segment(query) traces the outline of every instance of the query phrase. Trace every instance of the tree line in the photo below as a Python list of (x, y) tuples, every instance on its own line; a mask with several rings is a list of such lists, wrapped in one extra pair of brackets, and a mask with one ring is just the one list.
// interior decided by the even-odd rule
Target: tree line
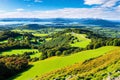
[[(103, 35), (97, 34), (91, 31), (82, 29), (67, 29), (63, 31), (61, 31), (59, 32), (54, 34), (53, 32), (53, 34), (48, 36), (48, 37), (52, 37), (52, 40), (49, 41), (44, 43), (45, 44), (40, 45), (39, 47), (39, 51), (41, 51), (42, 52), (41, 59), (45, 59), (49, 57), (55, 56), (66, 55), (73, 53), (74, 53), (85, 50), (94, 49), (104, 46), (120, 46), (120, 39), (118, 38), (112, 38), (106, 37)], [(72, 41), (71, 40), (75, 38), (75, 37), (70, 34), (65, 34), (68, 33), (72, 33), (72, 32), (80, 34), (84, 34), (88, 35), (85, 37), (91, 39), (91, 41), (89, 45), (87, 46), (85, 47), (87, 48), (72, 47), (68, 44)]]
[(8, 39), (9, 37), (13, 37), (14, 38), (18, 36), (21, 36), (21, 34), (15, 32), (9, 31), (3, 31), (1, 32), (0, 33), (0, 41), (2, 41)]
[(42, 52), (42, 54), (40, 58), (43, 59), (45, 59), (49, 57), (55, 56), (66, 55), (81, 51), (82, 49), (83, 51), (83, 48), (73, 47), (70, 46), (69, 43), (72, 42), (72, 41), (75, 37), (70, 34), (66, 34), (66, 31), (62, 32), (64, 31), (56, 33), (56, 35), (54, 34), (50, 37), (52, 37), (52, 40), (49, 41), (44, 43), (43, 44), (39, 46), (38, 50), (41, 52)]

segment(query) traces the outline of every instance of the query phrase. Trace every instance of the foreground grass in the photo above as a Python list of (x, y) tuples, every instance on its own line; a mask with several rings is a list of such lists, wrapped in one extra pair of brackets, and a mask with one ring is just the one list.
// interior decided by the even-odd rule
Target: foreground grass
[(13, 50), (5, 51), (0, 53), (0, 55), (6, 56), (7, 55), (20, 54), (24, 54), (24, 52), (35, 52), (35, 54), (29, 56), (32, 58), (36, 57), (40, 57), (41, 53), (39, 53), (37, 49), (15, 49)]
[(44, 60), (32, 63), (30, 64), (34, 66), (33, 67), (26, 71), (18, 75), (17, 75), (13, 78), (10, 80), (30, 80), (37, 76), (39, 76), (43, 74), (57, 69), (62, 68), (66, 66), (67, 66), (83, 61), (88, 60), (88, 59), (97, 57), (102, 55), (110, 51), (118, 48), (119, 47), (108, 46), (104, 47), (98, 49), (85, 51), (79, 52), (75, 54), (69, 55), (71, 56), (59, 57), (54, 57)]
[(84, 48), (92, 41), (90, 39), (86, 38), (86, 36), (87, 35), (83, 34), (72, 33), (73, 36), (77, 37), (79, 41), (74, 41), (76, 42), (69, 44), (73, 47), (80, 47)]
[[(120, 48), (119, 49), (111, 51), (110, 53), (109, 51), (109, 54), (104, 55), (94, 59), (88, 60), (87, 60), (83, 62), (78, 63), (71, 66), (66, 67), (61, 69), (56, 70), (49, 73), (43, 75), (39, 77), (36, 77), (35, 80), (112, 80), (114, 79), (112, 78), (117, 78), (120, 74)], [(119, 79), (115, 79), (113, 80), (118, 80)], [(108, 78), (110, 77), (111, 79)]]

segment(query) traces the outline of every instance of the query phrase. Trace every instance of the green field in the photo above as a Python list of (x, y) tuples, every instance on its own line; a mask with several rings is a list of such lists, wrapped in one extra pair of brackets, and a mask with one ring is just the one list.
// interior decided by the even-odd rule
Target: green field
[(107, 46), (105, 47), (104, 47), (97, 49), (85, 51), (79, 52), (78, 53), (63, 57), (62, 56), (60, 57), (55, 57), (49, 58), (45, 60), (40, 61), (31, 63), (32, 66), (33, 64), (33, 67), (26, 71), (20, 74), (19, 74), (15, 77), (14, 78), (14, 79), (12, 77), (12, 80), (29, 80), (33, 79), (35, 76), (38, 76), (43, 74), (57, 69), (62, 68), (66, 66), (67, 66), (77, 63), (81, 61), (88, 60), (88, 59), (97, 57), (102, 55), (112, 50), (114, 50), (118, 48), (119, 47)]
[(0, 43), (7, 43), (9, 41), (7, 40), (3, 40), (5, 41), (0, 41)]
[[(75, 64), (64, 68), (53, 71), (50, 72), (35, 78), (34, 80), (55, 80), (53, 79), (58, 80), (107, 80), (109, 79), (107, 79), (109, 75), (111, 78), (110, 80), (112, 80), (120, 75), (120, 73), (116, 71), (119, 71), (120, 67), (120, 48), (116, 49), (118, 50), (113, 50), (108, 53), (110, 54), (106, 54), (102, 56), (98, 57), (94, 59), (88, 60), (81, 62)], [(115, 79), (113, 80), (117, 80), (119, 79)], [(109, 74), (110, 73), (112, 74)]]
[(34, 52), (32, 51), (36, 52), (38, 52), (32, 55), (30, 55), (31, 58), (38, 57), (40, 57), (41, 53), (39, 53), (37, 49), (14, 49), (16, 50), (12, 50), (1, 52), (0, 55), (4, 55), (2, 56), (8, 55), (19, 54), (23, 54), (25, 52)]
[(29, 33), (32, 32), (36, 32), (36, 30), (29, 30), (25, 29), (23, 30), (15, 29), (11, 31), (16, 32), (22, 33), (27, 32)]
[(32, 35), (39, 37), (47, 36), (49, 34), (45, 34), (35, 33)]
[(35, 30), (28, 30), (26, 29), (22, 30), (16, 29), (11, 31), (16, 32), (18, 32), (22, 34), (27, 32), (28, 33), (32, 33), (34, 36), (41, 37), (47, 36), (48, 34), (39, 33)]
[(41, 53), (36, 53), (32, 55), (29, 56), (32, 58), (36, 58), (34, 57), (40, 58), (40, 57), (42, 53), (40, 52)]
[(49, 41), (53, 38), (46, 38), (46, 41)]
[(86, 35), (84, 34), (80, 34), (72, 33), (73, 36), (77, 37), (79, 41), (74, 41), (74, 43), (69, 44), (73, 47), (80, 47), (84, 48), (92, 41), (90, 39), (86, 38)]

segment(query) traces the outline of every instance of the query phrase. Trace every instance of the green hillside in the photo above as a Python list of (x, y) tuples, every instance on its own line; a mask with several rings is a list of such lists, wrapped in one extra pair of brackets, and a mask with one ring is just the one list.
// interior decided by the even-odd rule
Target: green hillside
[(88, 60), (92, 58), (95, 58), (109, 52), (109, 51), (117, 49), (119, 47), (107, 46), (105, 47), (103, 47), (98, 49), (85, 51), (79, 52), (75, 54), (69, 55), (71, 56), (58, 57), (54, 57), (50, 58), (40, 61), (32, 63), (30, 64), (34, 66), (33, 67), (26, 71), (20, 74), (16, 75), (17, 76), (11, 79), (14, 80), (12, 79), (16, 80), (29, 80), (35, 78), (35, 77), (43, 74), (57, 69), (62, 68), (66, 66), (69, 66), (76, 63), (83, 61)]
[[(88, 60), (75, 64), (71, 66), (60, 69), (46, 74), (42, 76), (35, 79), (36, 80), (104, 80), (102, 79), (107, 80), (112, 80), (120, 75), (120, 71), (119, 73), (120, 69), (120, 47), (119, 49), (109, 52), (109, 54), (104, 55), (94, 59)], [(119, 80), (118, 78), (117, 80)]]

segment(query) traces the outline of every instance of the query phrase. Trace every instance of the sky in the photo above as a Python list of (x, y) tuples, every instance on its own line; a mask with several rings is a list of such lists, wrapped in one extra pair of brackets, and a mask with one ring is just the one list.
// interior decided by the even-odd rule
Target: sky
[(0, 0), (0, 18), (97, 18), (113, 20), (120, 20), (120, 0)]

